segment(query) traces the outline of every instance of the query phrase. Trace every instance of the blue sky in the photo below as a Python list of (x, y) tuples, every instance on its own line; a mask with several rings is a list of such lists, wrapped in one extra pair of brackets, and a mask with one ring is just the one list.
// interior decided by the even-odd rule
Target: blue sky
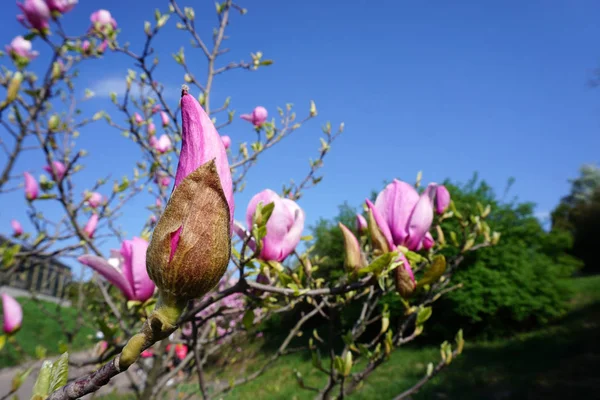
[[(320, 217), (331, 217), (337, 213), (337, 206), (346, 200), (356, 206), (385, 180), (396, 178), (412, 181), (421, 169), (424, 183), (446, 179), (464, 182), (476, 171), (500, 193), (510, 176), (517, 178), (511, 192), (521, 200), (535, 202), (540, 216), (553, 209), (569, 188), (568, 179), (577, 175), (580, 164), (600, 161), (600, 92), (586, 85), (594, 69), (600, 66), (600, 51), (598, 47), (600, 3), (593, 1), (418, 2), (398, 1), (243, 1), (239, 4), (249, 9), (247, 16), (234, 15), (229, 31), (231, 51), (221, 62), (249, 59), (249, 52), (260, 50), (276, 64), (256, 72), (234, 71), (216, 79), (213, 102), (230, 97), (238, 115), (262, 104), (275, 116), (275, 107), (292, 101), (300, 116), (313, 98), (320, 116), (272, 151), (267, 152), (249, 176), (247, 190), (236, 198), (236, 218), (242, 219), (250, 196), (266, 187), (278, 190), (291, 179), (301, 180), (308, 170), (308, 158), (316, 155), (319, 145), (320, 126), (329, 120), (335, 125), (344, 121), (346, 129), (325, 161), (323, 184), (307, 192), (300, 204), (307, 212), (307, 227)], [(83, 131), (80, 144), (91, 152), (85, 171), (76, 179), (82, 192), (91, 179), (111, 171), (117, 177), (131, 173), (131, 146), (114, 130), (101, 123)], [(154, 44), (161, 61), (157, 76), (168, 86), (170, 100), (176, 105), (184, 73), (170, 56), (183, 45), (195, 75), (205, 76), (206, 64), (199, 51), (190, 48), (188, 35), (176, 30), (172, 19)], [(82, 106), (85, 113), (100, 109), (118, 115), (105, 94), (115, 89), (133, 63), (121, 54), (107, 54), (104, 59), (84, 64), (79, 85), (93, 88), (99, 95)], [(101, 6), (111, 11), (121, 27), (120, 42), (131, 41), (134, 52), (139, 50), (144, 20), (153, 20), (153, 8), (167, 9), (167, 0), (104, 0)], [(0, 231), (8, 232), (10, 218), (25, 219), (22, 191), (3, 197), (0, 212)], [(90, 14), (100, 2), (83, 1), (62, 21), (73, 35), (87, 29)], [(151, 203), (148, 198), (129, 207), (121, 225), (134, 236), (149, 214), (142, 207)], [(6, 44), (24, 29), (14, 19), (18, 8), (8, 4), (0, 17), (0, 34)], [(208, 38), (215, 23), (213, 1), (196, 1), (196, 13), (200, 34)], [(220, 133), (231, 135), (235, 146), (254, 137), (250, 125), (239, 120)], [(18, 164), (18, 171), (31, 168), (39, 175), (42, 163), (26, 155)], [(33, 45), (43, 53), (48, 51), (37, 41)], [(44, 54), (33, 63), (43, 66)]]

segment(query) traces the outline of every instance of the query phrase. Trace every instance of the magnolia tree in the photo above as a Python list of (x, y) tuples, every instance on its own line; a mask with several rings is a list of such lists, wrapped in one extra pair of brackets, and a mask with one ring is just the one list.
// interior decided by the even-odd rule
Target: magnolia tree
[[(0, 80), (5, 96), (0, 105), (4, 156), (0, 177), (0, 192), (22, 190), (31, 229), (13, 219), (13, 241), (2, 245), (4, 277), (26, 264), (29, 257), (75, 257), (85, 269), (95, 270), (93, 280), (100, 301), (91, 302), (92, 297), (80, 285), (78, 306), (95, 315), (90, 323), (105, 334), (95, 358), (81, 362), (69, 361), (67, 352), (53, 362), (43, 362), (31, 398), (72, 399), (94, 392), (134, 365), (144, 375), (141, 383), (132, 378), (132, 388), (138, 398), (155, 398), (173, 388), (166, 384), (176, 378), (198, 381), (192, 393), (210, 399), (259, 377), (285, 355), (299, 350), (312, 355), (313, 367), (324, 375), (315, 383), (296, 374), (298, 390), (312, 391), (317, 398), (341, 398), (359, 389), (362, 382), (389, 358), (391, 352), (419, 337), (437, 299), (458, 287), (452, 284), (452, 274), (468, 252), (497, 243), (500, 234), (490, 232), (485, 220), (490, 208), (482, 206), (470, 216), (458, 213), (445, 186), (432, 183), (424, 187), (395, 179), (380, 192), (374, 204), (367, 199), (364, 213), (357, 216), (357, 227), (340, 226), (345, 242), (345, 275), (333, 282), (318, 277), (319, 258), (313, 255), (310, 246), (298, 246), (304, 238), (305, 213), (298, 202), (306, 190), (322, 181), (318, 173), (332, 143), (342, 131), (325, 124), (317, 159), (311, 161), (306, 177), (279, 192), (267, 189), (251, 197), (244, 222), (234, 221), (235, 194), (243, 190), (247, 174), (265, 151), (269, 150), (318, 114), (312, 101), (305, 117), (299, 120), (289, 104), (270, 120), (268, 110), (260, 106), (240, 118), (254, 130), (256, 141), (233, 146), (232, 139), (217, 132), (236, 120), (229, 101), (215, 108), (212, 93), (217, 76), (236, 69), (254, 70), (273, 64), (259, 52), (251, 53), (251, 61), (224, 62), (227, 25), (247, 11), (231, 0), (216, 5), (216, 28), (208, 41), (197, 30), (194, 10), (170, 0), (163, 11), (154, 11), (154, 22), (146, 22), (137, 47), (119, 42), (119, 24), (106, 9), (92, 13), (87, 32), (67, 32), (70, 11), (77, 6), (77, 0), (24, 0), (19, 6), (22, 32), (7, 44)], [(79, 132), (85, 125), (104, 121), (114, 128), (115, 140), (131, 141), (140, 151), (131, 160), (132, 175), (113, 182), (104, 176), (89, 182), (84, 192), (75, 188), (87, 153), (78, 143)], [(215, 355), (223, 354), (261, 334), (258, 327), (274, 315), (303, 310), (279, 346), (253, 372), (220, 380), (219, 371), (208, 373)], [(100, 58), (121, 56), (132, 60), (124, 95), (110, 94), (115, 110), (88, 115), (78, 110), (77, 69)], [(152, 44), (165, 25), (174, 23), (184, 37), (192, 38), (192, 47), (206, 58), (207, 65), (188, 65), (183, 49), (172, 55), (184, 79), (180, 102), (171, 102), (155, 76), (161, 65)], [(396, 398), (409, 397), (452, 361), (464, 348), (460, 331), (453, 340), (441, 344), (441, 360), (431, 360), (422, 379)], [(139, 235), (125, 238), (117, 223), (124, 207), (131, 202), (146, 203), (150, 192), (152, 217), (139, 223)], [(3, 294), (4, 340), (15, 346), (23, 315), (18, 302)], [(290, 347), (314, 317), (328, 322), (328, 337), (315, 331), (302, 337), (300, 346)], [(44, 159), (45, 171), (17, 170), (18, 159)], [(340, 313), (351, 305), (360, 309), (348, 328), (340, 328)], [(87, 365), (98, 367), (68, 382), (68, 363), (80, 367)], [(120, 242), (121, 248), (104, 253), (101, 244), (108, 237)], [(390, 298), (402, 306), (400, 315), (392, 315), (388, 306)], [(10, 394), (17, 390), (28, 372), (16, 374)], [(65, 332), (67, 347), (74, 332)], [(341, 336), (344, 346), (333, 345)]]

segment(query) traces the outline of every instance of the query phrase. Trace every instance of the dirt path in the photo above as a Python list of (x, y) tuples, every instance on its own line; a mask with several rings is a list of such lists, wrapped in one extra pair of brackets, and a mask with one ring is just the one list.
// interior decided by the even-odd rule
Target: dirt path
[[(20, 366), (0, 369), (0, 398), (4, 397), (11, 389), (12, 383), (12, 379), (19, 370), (25, 370), (33, 365), (34, 367), (28, 378), (16, 393), (19, 399), (24, 400), (31, 398), (32, 390), (43, 361), (31, 361)], [(114, 391), (120, 393), (126, 393), (130, 391), (130, 380), (124, 372), (112, 379), (109, 384), (100, 389), (97, 393), (99, 395), (107, 394)], [(69, 380), (76, 378), (84, 374), (95, 370), (97, 366), (94, 365), (81, 368), (69, 365)], [(92, 357), (92, 350), (77, 352), (70, 355), (70, 360), (76, 362), (82, 362)], [(131, 376), (136, 378), (136, 383), (140, 383), (137, 373), (137, 366), (133, 365), (129, 370)], [(51, 357), (52, 361), (56, 360), (59, 356)], [(83, 397), (83, 399), (88, 399), (91, 395)]]

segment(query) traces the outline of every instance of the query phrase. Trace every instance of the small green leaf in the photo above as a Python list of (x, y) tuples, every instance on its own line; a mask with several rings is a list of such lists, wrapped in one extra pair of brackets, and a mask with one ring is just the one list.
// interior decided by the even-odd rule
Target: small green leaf
[(60, 356), (58, 360), (53, 363), (51, 370), (49, 384), (49, 394), (53, 392), (67, 383), (68, 375), (68, 352), (65, 352)]
[(0, 351), (2, 350), (5, 345), (6, 341), (6, 336), (4, 335), (0, 335)]
[(50, 378), (52, 367), (52, 362), (48, 360), (44, 361), (39, 373), (36, 381), (33, 388), (32, 394), (32, 398), (39, 396), (43, 399), (45, 399), (49, 393), (50, 383)]
[(442, 255), (436, 255), (433, 260), (430, 267), (426, 270), (423, 277), (418, 281), (417, 286), (420, 287), (430, 284), (434, 283), (442, 276), (446, 269), (446, 258)]
[(418, 311), (416, 325), (421, 325), (425, 322), (431, 317), (432, 313), (432, 308), (430, 307), (423, 307)]
[(25, 381), (33, 369), (33, 367), (30, 367), (30, 368), (24, 371), (20, 371), (13, 377), (11, 385), (11, 390), (12, 392), (16, 392), (21, 386)]

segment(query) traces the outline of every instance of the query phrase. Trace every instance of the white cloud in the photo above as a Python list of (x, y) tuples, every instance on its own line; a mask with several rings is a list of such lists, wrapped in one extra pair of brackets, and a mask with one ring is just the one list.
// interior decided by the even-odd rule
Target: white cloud
[[(120, 98), (126, 94), (126, 81), (125, 77), (105, 77), (94, 82), (90, 85), (89, 89), (94, 92), (96, 97), (101, 98), (109, 98), (111, 93), (115, 93)], [(179, 99), (181, 90), (179, 86), (171, 85), (164, 85), (162, 93), (165, 98), (169, 100), (175, 100)], [(130, 94), (137, 97), (140, 93), (139, 86), (133, 83)]]

